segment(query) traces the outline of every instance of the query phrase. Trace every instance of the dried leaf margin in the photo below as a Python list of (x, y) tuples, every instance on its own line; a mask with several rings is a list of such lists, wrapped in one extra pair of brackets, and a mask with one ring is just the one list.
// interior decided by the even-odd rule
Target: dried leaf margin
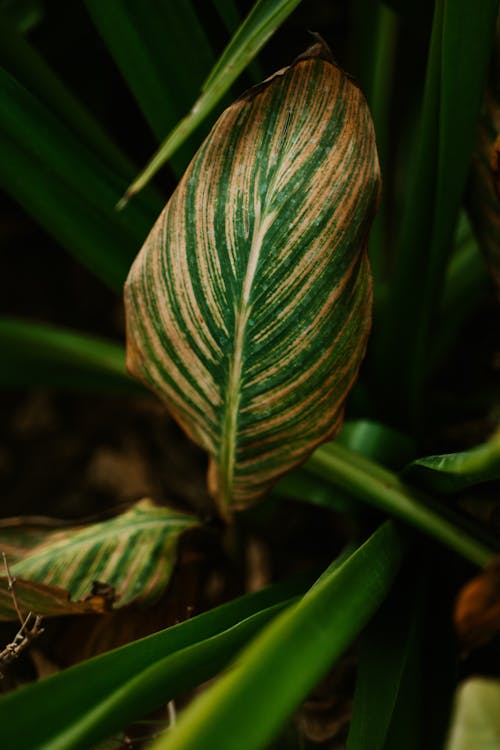
[(320, 42), (290, 66), (249, 91), (224, 112), (198, 152), (148, 238), (130, 272), (125, 289), (127, 321), (127, 363), (129, 371), (160, 396), (189, 436), (210, 454), (209, 487), (223, 517), (229, 518), (233, 507), (244, 507), (260, 499), (282, 474), (304, 461), (318, 445), (335, 437), (341, 427), (345, 401), (357, 375), (365, 351), (371, 320), (371, 278), (366, 250), (367, 237), (380, 195), (380, 175), (371, 116), (362, 93), (333, 62), (328, 49)]
[[(116, 607), (122, 607), (131, 603), (147, 604), (156, 599), (167, 586), (176, 562), (178, 541), (181, 534), (199, 523), (196, 518), (154, 504), (150, 499), (143, 499), (119, 516), (96, 524), (59, 529), (49, 533), (43, 528), (43, 540), (10, 568), (14, 577), (36, 584), (42, 584), (50, 589), (56, 587), (63, 593), (56, 596), (59, 608), (62, 595), (71, 596), (74, 601), (68, 603), (64, 613), (72, 613), (71, 608), (74, 604), (77, 611), (104, 611), (103, 596), (92, 597), (96, 582), (115, 589)], [(18, 549), (24, 544), (22, 526), (1, 529), (2, 543), (9, 549), (8, 532), (12, 531), (11, 548), (16, 549), (16, 534), (19, 541)], [(86, 608), (78, 607), (87, 597)], [(42, 612), (39, 607), (36, 614), (52, 614), (52, 612)], [(16, 583), (16, 596), (20, 584)]]

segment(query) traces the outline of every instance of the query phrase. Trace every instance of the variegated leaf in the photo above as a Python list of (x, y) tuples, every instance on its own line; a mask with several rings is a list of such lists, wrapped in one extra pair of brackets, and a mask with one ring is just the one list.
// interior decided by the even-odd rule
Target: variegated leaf
[[(90, 595), (94, 581), (114, 587), (118, 608), (134, 601), (143, 603), (158, 597), (167, 585), (176, 561), (177, 545), (180, 534), (197, 523), (195, 518), (155, 505), (146, 498), (135, 504), (131, 509), (117, 517), (95, 524), (56, 530), (49, 534), (22, 559), (11, 566), (12, 574), (20, 578), (66, 589), (75, 601)], [(15, 549), (15, 538), (10, 544)], [(6, 541), (4, 528), (1, 535)]]
[(130, 272), (125, 289), (128, 370), (159, 395), (188, 434), (210, 454), (209, 488), (226, 518), (232, 506), (244, 506), (260, 498), (283, 473), (305, 460), (318, 444), (333, 438), (340, 428), (346, 397), (356, 378), (365, 349), (371, 318), (371, 279), (365, 244), (381, 187), (372, 121), (363, 94), (332, 60), (326, 45), (318, 43), (291, 65), (250, 90), (224, 112), (201, 147), (153, 229)]
[[(29, 581), (15, 577), (14, 590), (16, 601), (21, 613), (25, 616), (30, 612), (34, 615), (46, 617), (53, 617), (65, 615), (96, 614), (102, 614), (110, 609), (109, 602), (105, 596), (99, 595), (92, 595), (81, 601), (72, 601), (68, 591), (56, 586), (49, 586), (43, 583)], [(0, 621), (10, 621), (19, 619), (12, 593), (7, 576), (0, 576)]]
[(472, 160), (467, 196), (467, 205), (472, 224), (485, 257), (500, 300), (500, 16), (499, 18), (493, 60), (483, 105), (483, 109), (478, 129), (475, 149)]

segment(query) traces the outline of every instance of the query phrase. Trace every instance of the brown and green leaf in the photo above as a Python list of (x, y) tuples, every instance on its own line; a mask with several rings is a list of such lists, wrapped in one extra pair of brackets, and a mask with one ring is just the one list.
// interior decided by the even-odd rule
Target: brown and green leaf
[[(105, 610), (112, 591), (118, 608), (133, 602), (144, 604), (157, 599), (169, 582), (176, 561), (178, 540), (183, 532), (197, 524), (196, 518), (154, 505), (149, 499), (144, 499), (119, 516), (102, 522), (84, 526), (47, 529), (47, 525), (33, 523), (27, 526), (16, 524), (4, 525), (0, 530), (0, 549), (6, 552), (9, 560), (18, 559), (10, 568), (16, 579), (15, 592), (21, 609), (47, 615)], [(6, 576), (0, 587), (0, 618), (11, 619), (14, 614)]]
[(230, 516), (231, 507), (243, 507), (259, 499), (283, 473), (305, 460), (316, 446), (335, 437), (341, 425), (346, 397), (356, 378), (366, 346), (371, 317), (371, 278), (366, 250), (367, 237), (380, 192), (380, 177), (372, 121), (363, 94), (333, 61), (326, 46), (319, 42), (291, 65), (250, 90), (224, 112), (201, 147), (151, 233), (130, 272), (125, 291), (127, 317), (129, 370), (159, 395), (188, 434), (210, 454), (209, 486), (223, 516)]

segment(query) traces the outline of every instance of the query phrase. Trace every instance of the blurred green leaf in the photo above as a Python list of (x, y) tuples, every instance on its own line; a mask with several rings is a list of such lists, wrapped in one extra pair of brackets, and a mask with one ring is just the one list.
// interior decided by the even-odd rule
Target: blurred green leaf
[(169, 700), (179, 693), (207, 680), (224, 667), (233, 654), (294, 596), (304, 590), (307, 581), (302, 578), (278, 584), (255, 594), (246, 595), (229, 603), (143, 639), (96, 657), (50, 677), (0, 697), (0, 719), (3, 741), (17, 750), (31, 750), (35, 747), (46, 750), (83, 750)]
[(298, 5), (301, 0), (258, 0), (224, 51), (201, 88), (201, 94), (189, 112), (176, 126), (166, 138), (149, 163), (129, 187), (120, 204), (122, 208), (130, 198), (144, 187), (161, 167), (209, 114), (244, 69), (257, 54), (279, 26)]
[(1, 354), (0, 387), (16, 387), (41, 385), (98, 391), (140, 393), (142, 388), (126, 374), (124, 347), (116, 343), (77, 332), (42, 324), (7, 318), (0, 318), (0, 348)]
[(467, 527), (464, 521), (447, 507), (442, 507), (430, 498), (404, 484), (397, 476), (380, 465), (335, 443), (329, 443), (317, 449), (304, 468), (338, 486), (356, 498), (373, 506), (384, 512), (413, 526), (434, 538), (479, 566), (484, 566), (490, 562), (495, 553), (493, 549), (477, 538)]
[(416, 460), (406, 467), (403, 473), (405, 479), (427, 490), (443, 494), (450, 494), (484, 482), (500, 479), (500, 431), (496, 431), (488, 442), (466, 451), (456, 453), (430, 456)]
[(447, 743), (446, 750), (497, 750), (500, 746), (500, 681), (489, 678), (474, 677), (464, 682), (457, 691), (453, 718)]
[(76, 139), (72, 132), (5, 71), (0, 71), (0, 184), (63, 245), (102, 279), (117, 291), (121, 288), (131, 262), (150, 228), (155, 213), (141, 201), (122, 214), (117, 214), (114, 205), (123, 188), (124, 178), (105, 165), (99, 157)]
[(344, 555), (328, 569), (301, 600), (279, 616), (239, 654), (229, 671), (192, 703), (181, 717), (177, 726), (153, 745), (154, 750), (204, 750), (208, 748), (227, 750), (235, 747), (236, 736), (238, 750), (256, 750), (267, 747), (288, 717), (352, 641), (386, 596), (399, 567), (405, 546), (396, 528), (389, 522), (379, 528), (368, 540), (349, 556)]
[[(412, 672), (412, 653), (420, 636), (422, 621), (423, 592), (421, 582), (415, 579), (414, 573), (403, 570), (400, 579), (367, 628), (363, 636), (353, 707), (353, 713), (347, 742), (346, 750), (386, 750), (386, 741), (394, 728), (394, 724), (400, 721), (398, 710), (402, 687), (408, 671)], [(416, 676), (412, 673), (411, 677), (414, 682)], [(406, 721), (406, 730), (411, 729)]]
[[(134, 0), (86, 0), (87, 10), (139, 105), (151, 128), (160, 142), (190, 107), (214, 61), (214, 55), (207, 35), (190, 0), (158, 0), (154, 2), (138, 3)], [(195, 143), (172, 159), (172, 166), (177, 176), (181, 176), (199, 143)], [(188, 50), (195, 50), (195, 54), (189, 54)]]
[(336, 443), (380, 463), (389, 468), (399, 469), (415, 455), (416, 449), (415, 441), (409, 436), (387, 425), (369, 420), (345, 421)]
[[(11, 566), (12, 574), (31, 581), (35, 581), (68, 590), (73, 599), (79, 600), (91, 594), (93, 582), (98, 581), (113, 587), (117, 600), (115, 606), (122, 607), (132, 602), (144, 604), (158, 598), (167, 586), (176, 562), (178, 541), (181, 534), (199, 523), (193, 516), (182, 514), (167, 507), (155, 505), (150, 499), (143, 499), (118, 516), (95, 524), (57, 529), (47, 535), (21, 560)], [(10, 536), (14, 538), (19, 529), (12, 527)]]
[(498, 3), (494, 0), (486, 0), (479, 6), (471, 0), (440, 0), (436, 2), (423, 105), (416, 146), (412, 150), (411, 182), (408, 186), (399, 244), (380, 336), (377, 342), (375, 367), (378, 386), (395, 423), (418, 426), (422, 413), (422, 391), (433, 326), (441, 301), (446, 266), (466, 180), (484, 82), (491, 51)]

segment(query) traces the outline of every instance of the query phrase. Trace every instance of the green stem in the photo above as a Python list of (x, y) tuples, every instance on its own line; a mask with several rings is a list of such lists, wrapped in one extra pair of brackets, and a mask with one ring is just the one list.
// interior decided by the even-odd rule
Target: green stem
[(372, 505), (382, 511), (412, 525), (441, 542), (475, 564), (482, 567), (491, 562), (494, 552), (459, 526), (464, 522), (457, 516), (450, 520), (429, 505), (431, 501), (421, 495), (403, 484), (395, 474), (337, 444), (329, 444), (318, 449), (306, 465), (307, 470), (330, 481), (346, 490), (357, 498)]

